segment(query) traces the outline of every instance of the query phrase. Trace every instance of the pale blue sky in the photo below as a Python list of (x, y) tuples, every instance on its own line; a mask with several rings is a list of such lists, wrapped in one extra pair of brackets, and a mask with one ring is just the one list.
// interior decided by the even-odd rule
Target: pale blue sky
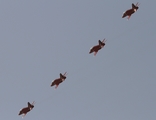
[[(34, 109), (26, 115), (25, 120), (155, 120), (156, 116), (156, 66), (156, 19), (155, 15), (156, 9), (156, 0), (140, 0), (142, 1), (120, 0), (116, 1), (110, 0), (78, 0), (76, 1), (70, 0), (2, 0), (0, 2), (0, 64), (0, 120), (20, 120), (23, 118), (18, 115), (20, 109), (27, 106), (27, 102), (36, 102)], [(95, 57), (89, 53), (90, 48), (98, 43), (98, 39), (107, 38), (106, 46), (99, 51)], [(132, 15), (129, 21), (125, 18), (121, 18), (124, 11), (132, 7), (130, 4), (140, 2), (140, 7), (136, 13)], [(51, 82), (55, 79), (59, 77), (59, 72), (63, 73), (67, 71), (68, 73), (67, 79), (55, 90), (54, 87), (50, 87)]]

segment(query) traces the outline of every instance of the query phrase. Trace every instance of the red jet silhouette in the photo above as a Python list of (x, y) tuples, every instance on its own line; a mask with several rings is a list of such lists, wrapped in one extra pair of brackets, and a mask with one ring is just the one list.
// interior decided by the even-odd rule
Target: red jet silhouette
[(102, 40), (104, 41), (98, 40), (98, 42), (99, 44), (92, 47), (90, 50), (89, 54), (94, 52), (94, 56), (96, 56), (97, 52), (102, 48), (105, 46), (105, 39)]
[(30, 111), (34, 108), (34, 101), (31, 105), (28, 101), (27, 105), (28, 103), (28, 107), (26, 107), (20, 110), (19, 115), (23, 114), (22, 118)]
[(135, 6), (132, 2), (132, 8), (123, 13), (122, 19), (123, 18), (127, 16), (129, 17), (127, 17), (128, 21), (129, 19), (133, 13), (134, 13), (138, 10), (139, 6), (138, 8), (139, 4), (140, 3), (136, 3), (136, 4)]
[(55, 90), (57, 88), (59, 84), (63, 82), (66, 78), (66, 71), (63, 76), (60, 72), (60, 78), (55, 79), (51, 84), (51, 86), (54, 86), (55, 84)]

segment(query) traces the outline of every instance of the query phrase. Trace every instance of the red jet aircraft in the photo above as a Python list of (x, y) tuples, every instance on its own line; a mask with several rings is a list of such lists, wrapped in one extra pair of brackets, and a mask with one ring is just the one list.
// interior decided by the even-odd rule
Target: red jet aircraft
[(133, 13), (134, 13), (138, 10), (139, 6), (138, 8), (139, 4), (140, 3), (136, 3), (136, 4), (135, 6), (132, 2), (132, 8), (123, 13), (122, 19), (123, 18), (127, 16), (128, 16), (127, 19), (129, 19)]
[(22, 118), (30, 111), (34, 108), (34, 101), (31, 105), (28, 101), (27, 105), (28, 103), (28, 107), (26, 107), (20, 110), (19, 115), (23, 114)]
[(104, 41), (98, 40), (98, 42), (99, 44), (92, 47), (90, 50), (89, 54), (94, 52), (94, 56), (96, 56), (97, 52), (102, 48), (105, 46), (105, 39), (102, 40)]
[(55, 84), (55, 90), (57, 88), (59, 84), (63, 82), (66, 78), (66, 73), (67, 75), (66, 71), (63, 76), (60, 72), (60, 78), (55, 79), (51, 84), (51, 86), (54, 86)]

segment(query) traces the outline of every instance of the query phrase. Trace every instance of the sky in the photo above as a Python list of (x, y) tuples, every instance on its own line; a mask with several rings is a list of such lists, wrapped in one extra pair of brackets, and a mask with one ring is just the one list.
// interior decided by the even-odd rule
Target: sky
[[(156, 97), (155, 93), (156, 89), (156, 52), (156, 19), (155, 15), (156, 7), (155, 8), (156, 0), (142, 0), (138, 1), (124, 0), (80, 0), (76, 1), (70, 0), (0, 0), (0, 83), (0, 120), (21, 120), (23, 117), (18, 115), (20, 109), (27, 106), (27, 102), (31, 103), (35, 100), (35, 107), (22, 119), (29, 120), (117, 120), (155, 120), (156, 116)], [(98, 40), (103, 40), (104, 38), (107, 40), (105, 46), (95, 56), (88, 53), (91, 47), (98, 44)], [(140, 3), (138, 11), (132, 15), (130, 19), (122, 18), (123, 12), (131, 8), (131, 3)], [(68, 72), (67, 78), (64, 82), (60, 84), (58, 88), (50, 87), (52, 81), (60, 76), (58, 74)]]

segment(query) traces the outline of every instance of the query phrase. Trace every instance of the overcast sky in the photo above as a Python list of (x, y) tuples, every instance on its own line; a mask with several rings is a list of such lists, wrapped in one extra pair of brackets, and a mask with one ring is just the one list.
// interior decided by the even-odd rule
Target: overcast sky
[[(72, 0), (1, 0), (0, 3), (0, 79), (0, 120), (21, 120), (23, 117), (18, 115), (20, 109), (27, 106), (27, 101), (31, 102), (35, 101), (35, 107), (25, 116), (24, 120), (155, 120), (156, 116), (156, 39), (156, 19), (155, 15), (156, 9), (156, 0), (142, 0), (138, 1), (130, 0)], [(131, 8), (131, 3), (140, 3), (138, 11), (131, 16), (130, 21), (122, 17), (123, 12)], [(88, 53), (91, 47), (98, 44), (98, 40), (107, 39), (105, 47), (98, 52), (96, 56)], [(58, 74), (68, 72), (67, 78), (64, 82), (60, 84), (58, 88), (50, 87), (52, 81), (60, 76)]]

